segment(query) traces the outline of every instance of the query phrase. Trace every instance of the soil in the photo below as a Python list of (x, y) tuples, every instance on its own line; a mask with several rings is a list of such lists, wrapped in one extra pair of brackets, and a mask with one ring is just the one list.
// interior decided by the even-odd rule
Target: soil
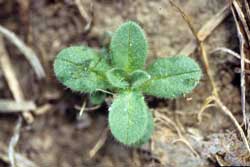
[[(20, 139), (16, 148), (18, 152), (41, 167), (108, 167), (171, 166), (175, 167), (182, 166), (189, 167), (200, 166), (209, 167), (218, 165), (218, 158), (227, 165), (250, 165), (250, 161), (246, 157), (247, 152), (231, 120), (220, 112), (220, 109), (213, 107), (206, 111), (202, 123), (198, 124), (196, 113), (200, 110), (205, 100), (211, 93), (211, 87), (206, 74), (203, 68), (204, 74), (198, 87), (191, 93), (175, 100), (167, 100), (159, 99), (148, 96), (146, 98), (150, 108), (161, 111), (160, 113), (172, 120), (179, 126), (183, 135), (191, 145), (197, 154), (181, 142), (172, 143), (179, 138), (174, 128), (157, 124), (155, 132), (152, 138), (153, 150), (149, 144), (138, 149), (128, 148), (116, 142), (109, 132), (104, 144), (92, 159), (89, 152), (102, 137), (107, 125), (107, 104), (103, 104), (99, 109), (89, 112), (79, 119), (77, 110), (75, 106), (81, 106), (87, 95), (73, 92), (60, 85), (53, 73), (53, 61), (58, 51), (67, 46), (81, 44), (99, 48), (107, 44), (106, 40), (108, 32), (112, 32), (124, 21), (133, 20), (139, 23), (145, 30), (149, 43), (149, 53), (148, 64), (157, 57), (164, 57), (177, 54), (189, 41), (194, 39), (193, 35), (179, 13), (173, 8), (167, 0), (81, 0), (88, 18), (92, 20), (90, 28), (86, 30), (88, 19), (83, 18), (73, 0), (27, 0), (28, 4), (25, 9), (25, 1), (0, 0), (0, 24), (14, 32), (29, 46), (37, 53), (47, 75), (46, 79), (38, 80), (33, 70), (18, 49), (5, 38), (4, 43), (13, 64), (26, 99), (35, 101), (38, 107), (50, 103), (50, 108), (45, 114), (35, 115), (35, 120), (31, 125), (26, 124), (22, 126)], [(240, 75), (237, 71), (240, 67), (240, 61), (230, 55), (220, 54), (209, 54), (209, 61), (223, 102), (232, 112), (238, 120), (242, 120), (240, 93)], [(226, 5), (228, 1), (208, 0), (176, 0), (175, 2), (181, 6), (184, 11), (190, 15), (195, 28), (199, 29), (222, 8)], [(237, 34), (233, 18), (231, 13), (216, 29), (205, 42), (208, 53), (219, 47), (226, 47), (239, 52)], [(0, 142), (7, 146), (13, 133), (16, 120), (16, 114), (0, 114)], [(13, 98), (1, 70), (0, 71), (0, 98), (5, 99)], [(200, 53), (197, 51), (191, 55), (203, 67)], [(8, 167), (7, 163), (0, 159), (0, 167)]]

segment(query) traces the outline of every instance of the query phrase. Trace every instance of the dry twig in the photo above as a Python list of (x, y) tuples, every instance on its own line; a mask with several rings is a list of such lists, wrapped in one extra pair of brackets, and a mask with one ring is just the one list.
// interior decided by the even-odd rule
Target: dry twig
[(230, 164), (225, 161), (224, 159), (223, 161), (223, 158), (217, 154), (215, 154), (216, 161), (218, 162), (220, 166), (230, 166)]
[(96, 91), (98, 91), (109, 94), (113, 96), (115, 96), (115, 94), (109, 91), (101, 89), (96, 89)]
[[(198, 38), (199, 36), (199, 40), (203, 41), (214, 31), (216, 27), (218, 27), (225, 18), (230, 14), (230, 10), (229, 6), (230, 5), (226, 6), (222, 9), (214, 16), (202, 26), (202, 27), (197, 33)], [(192, 40), (178, 53), (184, 55), (189, 55), (193, 53), (197, 47), (197, 43), (194, 41)]]
[(89, 152), (89, 155), (91, 159), (96, 155), (96, 154), (102, 147), (105, 143), (107, 139), (108, 129), (109, 128), (105, 128), (100, 137), (100, 138), (95, 145)]
[[(213, 54), (217, 52), (221, 52), (231, 55), (236, 58), (239, 59), (241, 59), (241, 56), (237, 53), (230, 49), (228, 48), (221, 47), (217, 48), (211, 52), (209, 53), (212, 54)], [(250, 60), (246, 58), (245, 59), (245, 63), (250, 64)]]
[[(92, 20), (93, 22), (92, 17), (89, 16), (86, 11), (82, 3), (82, 0), (75, 0), (75, 3), (80, 13), (83, 18), (84, 19), (85, 19), (87, 23), (85, 27), (84, 28), (85, 33), (87, 31), (91, 28), (92, 22)], [(92, 6), (91, 7), (92, 9)]]
[(0, 99), (0, 112), (6, 112), (10, 113), (11, 112), (20, 112), (30, 110), (35, 110), (36, 108), (36, 106), (33, 101), (22, 101), (16, 102), (18, 101), (8, 100)]
[(218, 106), (222, 109), (223, 113), (229, 117), (233, 122), (238, 130), (245, 145), (249, 153), (250, 153), (250, 149), (247, 138), (246, 137), (243, 130), (238, 122), (229, 109), (223, 104), (219, 98), (214, 97), (214, 99)]
[(17, 37), (14, 33), (0, 25), (0, 33), (2, 34), (16, 46), (24, 55), (29, 62), (30, 64), (33, 68), (36, 74), (39, 79), (44, 78), (46, 75), (44, 70), (36, 54), (31, 48), (24, 44), (24, 42)]
[(44, 105), (37, 108), (36, 111), (34, 108), (34, 114), (37, 115), (42, 115), (46, 113), (52, 109), (54, 107), (50, 104), (44, 104)]
[[(4, 47), (4, 45), (2, 37), (0, 35), (0, 63), (5, 77), (9, 87), (16, 101), (19, 102), (25, 101), (24, 98), (24, 96), (20, 85), (18, 81), (12, 64)], [(27, 111), (23, 111), (22, 114), (26, 121), (30, 123), (33, 122), (34, 119), (31, 113)]]
[(20, 137), (20, 131), (22, 123), (22, 118), (23, 117), (19, 116), (17, 121), (13, 136), (11, 138), (8, 149), (8, 155), (11, 166), (12, 167), (18, 167), (16, 160), (15, 151), (15, 147), (18, 142), (18, 141)]
[[(28, 159), (24, 156), (18, 153), (15, 153), (15, 156), (16, 162), (18, 165), (18, 167), (39, 167), (39, 166), (30, 160)], [(10, 163), (9, 159), (7, 155), (8, 150), (5, 145), (6, 144), (4, 144), (0, 142), (0, 159), (6, 163), (10, 164), (8, 163)]]
[(167, 117), (163, 115), (159, 112), (155, 112), (155, 117), (154, 121), (157, 122), (155, 121), (159, 121), (165, 125), (168, 126), (168, 124), (172, 126), (175, 130), (177, 133), (179, 137), (179, 138), (173, 141), (172, 143), (181, 142), (185, 144), (192, 152), (196, 157), (200, 157), (198, 153), (196, 152), (192, 146), (188, 141), (182, 134), (181, 131), (175, 123), (176, 122), (174, 122), (170, 119)]
[(80, 118), (85, 110), (86, 105), (86, 101), (84, 101), (81, 108), (79, 114), (79, 116)]
[[(247, 121), (245, 107), (246, 100), (245, 96), (245, 63), (244, 61), (246, 56), (245, 55), (244, 48), (246, 44), (243, 33), (244, 35), (245, 33), (249, 41), (250, 37), (250, 33), (244, 17), (244, 15), (241, 10), (238, 3), (235, 1), (233, 1), (231, 6), (231, 10), (233, 14), (237, 30), (240, 46), (241, 64), (241, 72), (240, 70), (241, 78), (241, 104), (243, 116), (243, 121), (246, 129), (247, 127)], [(241, 25), (240, 26), (239, 20), (241, 21)], [(242, 32), (244, 28), (245, 32)], [(244, 27), (242, 30), (242, 26)]]
[[(97, 106), (90, 107), (86, 107), (85, 106), (84, 111), (94, 111), (100, 108), (102, 106), (100, 105), (95, 105)], [(74, 107), (74, 108), (80, 111), (81, 111), (82, 107), (81, 107), (77, 105), (75, 106)]]
[(208, 96), (210, 97), (207, 97), (205, 101), (197, 115), (199, 116), (197, 116), (199, 125), (202, 121), (202, 117), (205, 110), (211, 107), (214, 107), (214, 104), (210, 104), (214, 101), (213, 100), (212, 96)]

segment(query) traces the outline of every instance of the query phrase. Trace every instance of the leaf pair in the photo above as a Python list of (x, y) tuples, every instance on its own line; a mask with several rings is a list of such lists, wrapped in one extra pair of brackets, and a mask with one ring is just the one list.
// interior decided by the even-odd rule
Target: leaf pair
[[(147, 55), (147, 50), (148, 46), (145, 35), (143, 31), (138, 24), (133, 22), (129, 21), (120, 26), (114, 34), (112, 38), (110, 47), (111, 49), (111, 61), (114, 68), (112, 68), (108, 76), (110, 83), (114, 86), (120, 88), (128, 88), (132, 89), (136, 88), (141, 91), (147, 94), (152, 95), (159, 97), (166, 98), (174, 98), (187, 93), (191, 91), (198, 83), (200, 79), (201, 75), (201, 71), (199, 65), (192, 59), (186, 56), (178, 56), (156, 59), (145, 71), (144, 66)], [(131, 79), (131, 75), (133, 76)]]
[[(73, 90), (83, 92), (87, 92), (91, 94), (91, 101), (95, 104), (100, 104), (105, 98), (103, 94), (98, 94), (98, 89), (107, 89), (118, 92), (109, 110), (109, 125), (112, 133), (119, 142), (131, 146), (138, 146), (148, 141), (153, 131), (153, 119), (144, 100), (143, 93), (163, 98), (174, 98), (190, 92), (199, 82), (201, 75), (201, 71), (199, 65), (192, 59), (186, 56), (177, 56), (157, 59), (147, 68), (144, 67), (148, 50), (148, 45), (144, 32), (139, 25), (130, 21), (121, 25), (113, 35), (111, 40), (110, 49), (110, 53), (99, 53), (91, 48), (80, 46), (75, 46), (64, 49), (59, 53), (55, 61), (54, 66), (55, 73), (60, 82)], [(106, 61), (108, 57), (110, 61)]]
[(122, 69), (118, 68), (113, 68), (107, 72), (107, 78), (111, 85), (117, 88), (124, 89), (129, 89), (134, 90), (138, 88), (143, 85), (146, 81), (148, 81), (151, 77), (148, 73), (142, 70), (137, 70), (131, 73), (128, 73)]

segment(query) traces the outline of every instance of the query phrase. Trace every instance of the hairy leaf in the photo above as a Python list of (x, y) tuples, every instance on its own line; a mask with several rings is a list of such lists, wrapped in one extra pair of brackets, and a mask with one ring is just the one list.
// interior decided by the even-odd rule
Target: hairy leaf
[(130, 77), (131, 87), (134, 89), (139, 87), (143, 85), (146, 81), (150, 79), (152, 77), (145, 71), (141, 70), (137, 70), (133, 72)]
[(55, 60), (54, 65), (54, 70), (58, 80), (66, 86), (76, 91), (91, 92), (95, 91), (97, 89), (103, 89), (108, 87), (108, 83), (106, 80), (104, 72), (108, 70), (109, 67), (105, 60), (96, 53), (93, 49), (83, 46), (73, 46), (64, 49), (60, 51)]
[(119, 88), (126, 88), (130, 85), (129, 84), (126, 80), (126, 75), (127, 75), (125, 71), (121, 69), (117, 68), (114, 68), (110, 70), (106, 73), (108, 81), (109, 81), (112, 86)]
[(147, 72), (150, 74), (152, 78), (145, 83), (144, 86), (145, 93), (156, 96), (166, 98), (174, 98), (181, 95), (188, 93), (197, 85), (201, 77), (201, 71), (199, 65), (192, 59), (186, 56), (173, 56), (175, 57), (163, 58), (157, 59), (156, 61), (147, 68)]
[(126, 145), (130, 145), (131, 146), (135, 144), (140, 141), (145, 134), (147, 129), (148, 123), (148, 110), (147, 106), (144, 101), (144, 98), (141, 93), (133, 92), (125, 92), (122, 94), (118, 95), (118, 96), (114, 101), (109, 110), (109, 125), (112, 133), (115, 138), (120, 142)]
[(137, 69), (139, 69), (143, 68), (147, 54), (147, 41), (144, 32), (138, 24), (134, 22), (130, 21), (128, 21), (120, 26), (117, 30), (112, 37), (110, 48), (111, 48), (112, 64), (116, 67), (124, 69), (129, 72), (131, 72)]
[(148, 121), (147, 128), (143, 137), (136, 143), (133, 145), (136, 147), (140, 146), (148, 142), (148, 141), (152, 135), (154, 130), (154, 124), (153, 120), (152, 113), (148, 111)]

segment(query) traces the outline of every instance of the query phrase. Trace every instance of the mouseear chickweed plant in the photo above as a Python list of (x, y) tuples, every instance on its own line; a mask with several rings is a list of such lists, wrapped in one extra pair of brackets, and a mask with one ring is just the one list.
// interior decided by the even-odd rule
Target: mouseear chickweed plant
[(102, 52), (86, 46), (71, 46), (60, 51), (55, 60), (54, 65), (54, 69), (56, 76), (61, 83), (74, 91), (89, 93), (93, 102), (100, 103), (104, 97), (100, 90), (107, 90), (115, 93), (113, 102), (109, 109), (108, 121), (111, 132), (118, 141), (129, 146), (139, 146), (147, 142), (150, 138), (154, 129), (153, 117), (145, 101), (143, 94), (151, 95), (162, 98), (168, 98), (172, 99), (190, 92), (198, 83), (201, 77), (201, 70), (198, 64), (191, 58), (182, 55), (157, 59), (145, 69), (145, 63), (148, 50), (148, 46), (144, 31), (136, 22), (128, 21), (120, 26), (112, 36), (109, 53)]

